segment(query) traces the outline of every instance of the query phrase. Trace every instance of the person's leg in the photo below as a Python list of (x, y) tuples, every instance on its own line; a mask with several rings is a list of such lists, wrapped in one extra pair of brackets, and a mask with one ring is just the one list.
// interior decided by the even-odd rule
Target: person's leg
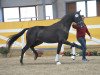
[(80, 37), (82, 38), (78, 38), (78, 41), (81, 45), (82, 55), (82, 59), (85, 60), (86, 60), (86, 41), (84, 37)]
[(81, 46), (73, 42), (73, 46), (72, 44), (71, 48), (74, 47), (79, 48), (77, 49), (82, 49)]

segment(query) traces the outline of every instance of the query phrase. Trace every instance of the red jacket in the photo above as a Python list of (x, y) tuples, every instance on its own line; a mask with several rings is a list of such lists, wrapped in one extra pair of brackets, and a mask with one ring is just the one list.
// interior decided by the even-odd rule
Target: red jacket
[(77, 31), (77, 38), (84, 37), (85, 37), (86, 32), (90, 37), (90, 34), (85, 24), (83, 28), (82, 26), (82, 28), (77, 25), (72, 25), (74, 29), (75, 28)]

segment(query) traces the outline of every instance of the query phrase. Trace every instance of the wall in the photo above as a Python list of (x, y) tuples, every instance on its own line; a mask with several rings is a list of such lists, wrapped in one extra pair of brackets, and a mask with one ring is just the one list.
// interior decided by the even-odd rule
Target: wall
[(97, 15), (100, 16), (100, 0), (97, 0)]
[[(50, 25), (60, 20), (57, 19), (55, 20), (43, 20), (45, 21), (41, 20), (37, 21), (33, 21), (19, 22), (1, 22), (0, 25), (0, 46), (7, 46), (5, 45), (7, 41), (10, 36), (17, 33), (23, 29), (23, 28), (27, 28), (35, 26), (45, 26)], [(20, 47), (18, 46), (23, 47), (23, 46), (25, 42), (24, 38), (25, 40), (25, 35), (22, 36), (22, 37), (17, 40), (17, 42), (15, 42), (14, 46), (18, 47)]]
[[(6, 23), (1, 22), (0, 25), (0, 46), (5, 46), (6, 42), (10, 36), (17, 33), (23, 29), (23, 28), (27, 28), (28, 26), (28, 28), (34, 26), (46, 26), (51, 25), (59, 21), (61, 19), (56, 19), (54, 20), (45, 20), (33, 21), (19, 22), (4, 22)], [(93, 38), (92, 40), (89, 40), (89, 37), (86, 36), (88, 42), (86, 43), (89, 45), (100, 45), (100, 32), (99, 34), (100, 28), (100, 17), (93, 17), (91, 18), (86, 18), (85, 21), (86, 25), (87, 23), (87, 27), (88, 27), (91, 34)], [(75, 34), (76, 36), (76, 32), (75, 29), (71, 28), (69, 36), (68, 41), (72, 42), (76, 42), (77, 44), (77, 40)], [(27, 34), (25, 34), (19, 39), (18, 39), (14, 45), (14, 46), (19, 47), (19, 46), (22, 47), (25, 45), (25, 35)], [(45, 49), (47, 47), (55, 47), (58, 45), (56, 44), (45, 44), (45, 43), (39, 46), (40, 47), (44, 47), (45, 45)]]
[[(19, 6), (24, 6), (33, 5), (42, 4), (42, 1), (44, 0), (1, 0), (1, 4), (3, 4), (0, 6), (4, 7), (8, 7)], [(53, 1), (62, 2), (60, 3), (58, 5), (63, 3), (63, 2), (67, 2), (78, 1), (83, 1), (81, 0), (45, 0), (45, 3), (48, 4), (52, 4)]]
[[(3, 4), (0, 6), (4, 7), (8, 7), (19, 6), (28, 6), (32, 5), (43, 4), (42, 1), (43, 0), (1, 0), (1, 4)], [(51, 0), (45, 0), (46, 5), (47, 4), (51, 4)]]
[(2, 9), (1, 4), (1, 0), (0, 1), (0, 22), (2, 22)]
[[(53, 2), (55, 2), (53, 8), (54, 14), (54, 18), (62, 18), (66, 13), (66, 2), (70, 2), (83, 1), (81, 0), (45, 0), (45, 4), (53, 4)], [(25, 6), (38, 5), (40, 5), (38, 6), (43, 5), (43, 0), (1, 0), (1, 7), (10, 7), (21, 6)], [(43, 10), (39, 11), (42, 12), (42, 11)], [(41, 13), (40, 17), (42, 15)], [(43, 7), (41, 7), (41, 8), (42, 8)], [(43, 17), (44, 17), (44, 16), (43, 15)]]

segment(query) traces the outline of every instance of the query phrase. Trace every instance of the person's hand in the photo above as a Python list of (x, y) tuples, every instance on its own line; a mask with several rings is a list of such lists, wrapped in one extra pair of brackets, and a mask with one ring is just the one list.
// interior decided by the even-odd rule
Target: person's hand
[(72, 24), (73, 25), (77, 25), (74, 21)]
[(90, 34), (90, 39), (92, 39), (92, 36)]

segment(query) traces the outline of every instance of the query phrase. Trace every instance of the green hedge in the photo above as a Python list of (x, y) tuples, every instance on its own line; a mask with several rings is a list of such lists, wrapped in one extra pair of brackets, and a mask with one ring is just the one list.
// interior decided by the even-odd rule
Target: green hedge
[[(87, 54), (85, 55), (90, 56), (100, 56), (100, 53), (96, 51), (90, 51), (85, 53)], [(66, 51), (68, 52), (64, 52), (64, 56), (71, 56), (71, 51)], [(82, 51), (78, 52), (76, 54), (80, 56), (82, 56)]]
[(8, 54), (9, 52), (9, 50), (5, 47), (0, 47), (0, 53), (3, 54)]

